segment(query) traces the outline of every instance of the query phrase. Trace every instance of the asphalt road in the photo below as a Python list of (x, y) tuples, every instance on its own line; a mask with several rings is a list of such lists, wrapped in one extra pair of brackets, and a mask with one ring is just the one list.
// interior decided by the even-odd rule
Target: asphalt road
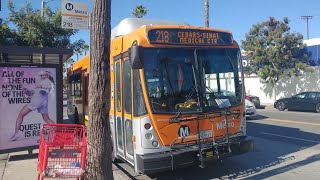
[(255, 140), (255, 147), (254, 151), (243, 155), (232, 157), (226, 160), (222, 164), (215, 162), (210, 163), (204, 170), (198, 167), (191, 167), (182, 169), (172, 172), (167, 172), (151, 175), (140, 175), (133, 172), (132, 168), (124, 163), (118, 163), (117, 165), (128, 173), (131, 179), (146, 180), (146, 179), (169, 180), (198, 180), (221, 179), (299, 179), (319, 179), (320, 175), (320, 114), (309, 112), (286, 111), (280, 112), (272, 108), (267, 108), (257, 110), (258, 115), (256, 118), (248, 119), (247, 128), (248, 135), (253, 136)]

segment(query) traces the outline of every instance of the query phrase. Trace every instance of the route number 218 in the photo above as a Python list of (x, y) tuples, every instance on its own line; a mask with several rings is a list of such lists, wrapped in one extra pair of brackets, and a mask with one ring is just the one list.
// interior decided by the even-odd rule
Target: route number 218
[(170, 32), (166, 31), (157, 30), (156, 32), (157, 36), (157, 40), (155, 41), (160, 42), (169, 42), (169, 33)]

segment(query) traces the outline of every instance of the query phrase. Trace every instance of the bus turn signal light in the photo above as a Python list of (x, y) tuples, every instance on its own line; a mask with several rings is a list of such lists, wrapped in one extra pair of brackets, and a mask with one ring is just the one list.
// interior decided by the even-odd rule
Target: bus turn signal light
[(146, 123), (144, 126), (145, 129), (148, 130), (151, 128), (151, 124), (150, 123)]

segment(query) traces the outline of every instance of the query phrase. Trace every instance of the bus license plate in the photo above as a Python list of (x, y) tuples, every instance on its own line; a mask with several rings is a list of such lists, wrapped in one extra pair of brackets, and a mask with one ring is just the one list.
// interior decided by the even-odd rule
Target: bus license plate
[(200, 133), (200, 139), (204, 139), (212, 137), (212, 135), (210, 134), (212, 134), (211, 131), (212, 130), (201, 130)]

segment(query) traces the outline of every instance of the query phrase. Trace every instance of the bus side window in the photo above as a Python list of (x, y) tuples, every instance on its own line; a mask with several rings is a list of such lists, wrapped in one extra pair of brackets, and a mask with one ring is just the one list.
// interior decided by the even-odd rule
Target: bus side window
[(121, 73), (120, 68), (120, 64), (118, 61), (116, 64), (116, 108), (119, 113), (121, 110), (121, 88), (120, 90), (121, 84), (120, 79), (121, 79), (120, 75)]
[(79, 79), (79, 81), (74, 83), (74, 96), (81, 96), (81, 82)]
[(124, 63), (124, 96), (125, 100), (124, 105), (126, 113), (131, 113), (131, 74), (130, 61), (128, 60), (127, 59)]
[(84, 96), (84, 100), (87, 105), (88, 103), (88, 98), (89, 92), (88, 94), (89, 82), (89, 74), (85, 77), (85, 81), (84, 84), (85, 82)]
[(134, 116), (141, 116), (147, 114), (147, 111), (143, 95), (141, 82), (139, 73), (139, 69), (133, 69), (133, 102), (134, 112)]
[(71, 96), (81, 96), (81, 73), (79, 72), (77, 73), (76, 73), (70, 76), (69, 81), (70, 93)]

